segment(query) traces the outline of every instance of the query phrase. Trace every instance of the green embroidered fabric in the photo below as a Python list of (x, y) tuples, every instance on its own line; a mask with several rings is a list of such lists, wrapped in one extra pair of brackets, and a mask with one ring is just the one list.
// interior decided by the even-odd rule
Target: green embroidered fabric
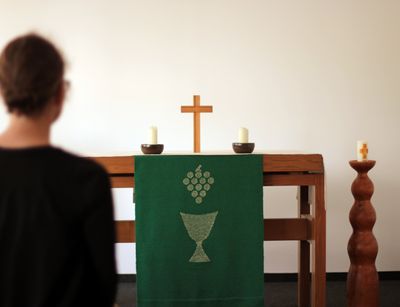
[(259, 307), (264, 306), (263, 257), (263, 181), (262, 155), (201, 155), (167, 156), (135, 156), (136, 246), (137, 280), (137, 307), (144, 307)]

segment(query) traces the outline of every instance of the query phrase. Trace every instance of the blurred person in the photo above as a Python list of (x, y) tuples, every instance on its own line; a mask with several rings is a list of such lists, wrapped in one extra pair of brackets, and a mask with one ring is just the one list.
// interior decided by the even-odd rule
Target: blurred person
[(115, 299), (116, 287), (116, 273), (114, 248), (115, 236), (112, 202), (109, 179), (104, 169), (93, 161), (77, 156), (51, 145), (50, 138), (51, 125), (60, 117), (68, 84), (64, 79), (65, 64), (62, 56), (55, 46), (45, 38), (35, 34), (28, 34), (14, 39), (6, 45), (0, 56), (0, 94), (9, 114), (9, 125), (0, 135), (0, 307), (28, 306), (61, 306), (112, 306)]

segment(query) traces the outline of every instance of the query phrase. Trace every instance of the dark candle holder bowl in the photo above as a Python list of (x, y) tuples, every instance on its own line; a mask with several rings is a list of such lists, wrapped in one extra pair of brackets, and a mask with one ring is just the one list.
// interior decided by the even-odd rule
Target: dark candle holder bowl
[(145, 154), (160, 154), (163, 152), (164, 146), (163, 144), (142, 144), (141, 147), (142, 152)]
[(235, 153), (252, 153), (255, 147), (255, 143), (233, 143), (232, 146)]

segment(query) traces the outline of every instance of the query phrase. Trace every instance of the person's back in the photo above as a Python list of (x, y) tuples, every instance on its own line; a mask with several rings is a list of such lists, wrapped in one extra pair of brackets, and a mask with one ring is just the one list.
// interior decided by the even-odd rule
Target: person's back
[[(116, 280), (114, 250), (114, 227), (110, 186), (106, 172), (94, 162), (71, 154), (49, 145), (49, 128), (60, 113), (64, 96), (64, 90), (59, 80), (63, 73), (63, 66), (58, 74), (50, 74), (49, 81), (53, 81), (53, 89), (37, 74), (21, 81), (17, 74), (22, 74), (24, 67), (16, 69), (12, 57), (23, 49), (29, 51), (25, 58), (35, 54), (34, 48), (52, 48), (49, 42), (35, 35), (27, 35), (10, 43), (0, 57), (0, 90), (12, 118), (9, 128), (0, 137), (0, 307), (21, 306), (112, 306), (115, 296)], [(35, 85), (35, 81), (46, 85), (41, 88)], [(19, 91), (13, 91), (13, 84), (20, 87)], [(29, 86), (23, 84), (33, 85), (28, 95)], [(44, 95), (42, 101), (39, 94)], [(33, 59), (39, 61), (44, 59)]]
[[(38, 147), (20, 150), (0, 149), (0, 273), (0, 306), (110, 306), (113, 299), (113, 289), (115, 281), (115, 273), (113, 269), (113, 227), (108, 178), (102, 169), (95, 164), (51, 147)], [(98, 244), (98, 240), (104, 240), (107, 244)]]

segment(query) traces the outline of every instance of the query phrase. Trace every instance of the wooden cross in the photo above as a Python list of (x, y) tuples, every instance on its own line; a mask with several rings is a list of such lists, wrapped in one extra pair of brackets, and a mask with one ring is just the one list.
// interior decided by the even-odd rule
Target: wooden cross
[(368, 149), (367, 144), (363, 144), (361, 148), (360, 147), (359, 152), (362, 156), (363, 161), (364, 160), (367, 159)]
[(193, 106), (181, 106), (181, 113), (193, 113), (194, 119), (194, 152), (199, 154), (200, 150), (200, 113), (212, 113), (213, 111), (213, 107), (211, 106), (200, 106), (200, 96), (198, 95), (194, 95), (193, 98)]

